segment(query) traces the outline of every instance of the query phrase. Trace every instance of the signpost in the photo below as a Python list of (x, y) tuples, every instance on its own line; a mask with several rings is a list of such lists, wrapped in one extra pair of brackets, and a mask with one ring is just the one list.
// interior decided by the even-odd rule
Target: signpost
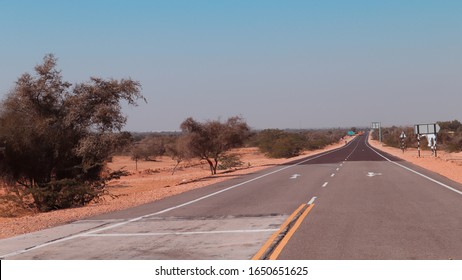
[(381, 124), (380, 122), (379, 122), (372, 122), (371, 128), (374, 129), (379, 129), (379, 141), (381, 144), (382, 140)]
[(423, 134), (436, 134), (440, 131), (440, 127), (438, 124), (434, 123), (435, 124), (418, 124), (414, 126), (414, 130), (416, 135)]
[(427, 138), (428, 142), (428, 146), (432, 149), (432, 155), (436, 155), (434, 156), (437, 157), (437, 147), (436, 142), (437, 138), (437, 134), (440, 130), (440, 126), (438, 124), (434, 123), (432, 124), (418, 124), (414, 126), (414, 131), (417, 137), (418, 141), (418, 155), (420, 158), (420, 139), (421, 135), (423, 135)]

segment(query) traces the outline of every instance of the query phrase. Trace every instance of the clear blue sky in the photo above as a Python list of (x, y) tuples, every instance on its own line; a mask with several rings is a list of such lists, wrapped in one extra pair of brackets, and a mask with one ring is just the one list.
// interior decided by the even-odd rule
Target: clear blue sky
[(0, 0), (0, 97), (4, 97), (22, 73), (31, 72), (47, 53), (55, 53), (65, 79), (73, 83), (85, 81), (91, 76), (110, 78), (130, 77), (141, 82), (148, 103), (125, 111), (129, 118), (126, 129), (134, 131), (178, 130), (181, 122), (190, 115), (200, 121), (242, 115), (253, 128), (303, 128), (367, 126), (373, 121), (380, 121), (385, 125), (408, 125), (445, 120), (462, 119), (462, 1), (404, 1), (330, 1), (326, 0), (284, 1), (167, 0), (163, 1), (47, 1)]

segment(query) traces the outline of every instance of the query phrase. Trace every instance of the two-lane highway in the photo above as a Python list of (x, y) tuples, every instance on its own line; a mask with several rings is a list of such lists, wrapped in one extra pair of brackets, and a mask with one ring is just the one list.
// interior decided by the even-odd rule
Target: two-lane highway
[(274, 258), (285, 259), (443, 259), (453, 258), (462, 259), (462, 191), (462, 186), (439, 176), (377, 152), (368, 146), (364, 134), (343, 147), (295, 162), (236, 178), (149, 204), (92, 218), (56, 228), (0, 241), (0, 257), (8, 259), (241, 259), (262, 258), (264, 251)]
[(462, 190), (461, 185), (430, 172), (375, 151), (367, 143), (363, 137), (358, 139), (358, 146), (345, 162), (337, 162), (340, 170), (318, 196), (316, 206), (294, 235), (279, 257), (281, 259), (462, 259)]

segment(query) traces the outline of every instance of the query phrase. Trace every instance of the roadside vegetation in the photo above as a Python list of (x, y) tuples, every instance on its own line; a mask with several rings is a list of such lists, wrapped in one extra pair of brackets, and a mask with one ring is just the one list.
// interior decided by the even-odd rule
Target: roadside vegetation
[(87, 82), (73, 85), (63, 80), (60, 72), (57, 68), (57, 59), (52, 55), (48, 55), (43, 58), (43, 63), (35, 67), (35, 75), (25, 73), (19, 77), (14, 88), (0, 104), (0, 142), (2, 146), (0, 156), (0, 174), (4, 183), (22, 198), (32, 196), (32, 202), (38, 210), (45, 211), (80, 206), (98, 198), (104, 191), (104, 187), (107, 181), (121, 174), (117, 172), (108, 174), (103, 173), (105, 162), (114, 150), (129, 143), (130, 134), (121, 131), (127, 120), (121, 110), (121, 101), (126, 102), (131, 105), (136, 105), (138, 100), (143, 99), (140, 83), (131, 79), (109, 80), (93, 77)]
[(438, 122), (441, 128), (439, 135), (439, 140), (442, 144), (444, 149), (449, 152), (462, 152), (462, 125), (457, 119), (452, 121)]
[(181, 124), (182, 134), (178, 140), (184, 142), (186, 152), (185, 157), (196, 157), (205, 160), (209, 165), (212, 176), (217, 173), (218, 164), (223, 158), (226, 152), (233, 148), (241, 147), (243, 145), (249, 134), (249, 127), (243, 118), (235, 116), (228, 119), (227, 121), (223, 123), (219, 121), (208, 121), (204, 123), (198, 122), (192, 118), (188, 118)]
[[(437, 122), (441, 128), (437, 136), (437, 143), (438, 149), (447, 151), (448, 152), (462, 152), (462, 124), (457, 120), (452, 121), (441, 121)], [(382, 128), (382, 140), (385, 145), (397, 148), (400, 148), (400, 136), (403, 131), (406, 135), (405, 142), (406, 147), (418, 147), (418, 141), (414, 131), (414, 127), (400, 127), (394, 126), (392, 127), (388, 127)], [(426, 137), (422, 137), (420, 140), (422, 149), (428, 149)], [(376, 140), (379, 140), (378, 130), (374, 130), (371, 137)]]
[(122, 102), (136, 107), (138, 100), (145, 100), (141, 93), (140, 82), (130, 79), (115, 80), (92, 77), (86, 82), (74, 84), (64, 81), (57, 67), (57, 59), (51, 54), (45, 56), (42, 63), (36, 66), (33, 74), (25, 73), (18, 78), (14, 87), (0, 103), (0, 178), (4, 195), (0, 195), (0, 216), (12, 216), (11, 209), (26, 208), (44, 212), (53, 210), (83, 206), (91, 202), (96, 202), (107, 193), (106, 184), (111, 180), (128, 174), (123, 170), (109, 171), (105, 166), (115, 154), (129, 156), (136, 164), (140, 161), (156, 161), (162, 156), (169, 156), (177, 163), (172, 169), (173, 175), (181, 162), (197, 158), (207, 165), (212, 176), (218, 172), (238, 168), (245, 165), (232, 149), (242, 147), (258, 147), (261, 152), (271, 158), (288, 158), (300, 155), (305, 150), (321, 149), (342, 139), (346, 134), (345, 129), (315, 130), (289, 130), (269, 129), (253, 132), (242, 117), (234, 116), (225, 121), (215, 120), (200, 122), (192, 118), (187, 118), (180, 124), (181, 132), (151, 133), (131, 133), (122, 131), (127, 119), (122, 113)]
[[(134, 161), (142, 160), (149, 161), (161, 156), (168, 156), (177, 161), (177, 163), (194, 158), (201, 159), (208, 163), (212, 175), (216, 174), (217, 170), (225, 170), (243, 165), (238, 156), (232, 153), (232, 148), (247, 147), (258, 147), (260, 151), (270, 158), (288, 158), (298, 156), (305, 150), (317, 150), (342, 140), (346, 133), (347, 129), (303, 130), (291, 130), (269, 129), (254, 131), (250, 130), (248, 124), (240, 117), (230, 117), (226, 122), (214, 121), (198, 122), (191, 118), (186, 119), (181, 125), (182, 132), (174, 133), (169, 132), (159, 133), (137, 133), (133, 134), (134, 141), (131, 145), (128, 152)], [(126, 149), (118, 154), (128, 154)]]
[(321, 149), (331, 144), (336, 143), (342, 139), (346, 134), (346, 130), (342, 129), (326, 130), (300, 130), (296, 131), (292, 130), (267, 129), (255, 133), (249, 143), (249, 145), (255, 146), (259, 148), (261, 152), (265, 153), (268, 157), (277, 158), (288, 158), (300, 155), (303, 150), (312, 150)]

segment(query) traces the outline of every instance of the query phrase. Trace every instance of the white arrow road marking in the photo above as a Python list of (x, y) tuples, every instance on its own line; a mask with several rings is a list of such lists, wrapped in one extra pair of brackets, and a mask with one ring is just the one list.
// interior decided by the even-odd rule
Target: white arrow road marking
[(292, 179), (296, 179), (302, 175), (298, 174), (294, 174), (289, 178)]
[(310, 205), (314, 203), (317, 198), (318, 197), (314, 197), (306, 204)]
[(370, 177), (379, 176), (383, 174), (381, 173), (380, 173), (368, 172), (367, 176)]

